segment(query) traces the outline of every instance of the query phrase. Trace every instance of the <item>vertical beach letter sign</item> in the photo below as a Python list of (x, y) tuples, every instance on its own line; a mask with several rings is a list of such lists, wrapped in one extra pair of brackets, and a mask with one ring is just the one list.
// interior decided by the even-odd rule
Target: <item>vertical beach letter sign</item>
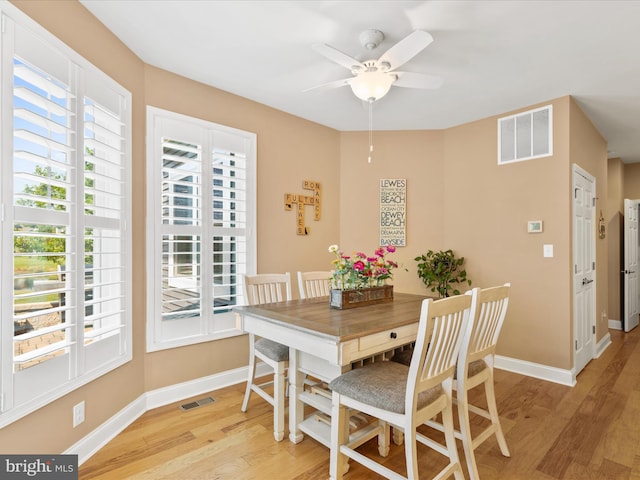
[(406, 179), (380, 179), (380, 246), (392, 245), (395, 246), (406, 246)]

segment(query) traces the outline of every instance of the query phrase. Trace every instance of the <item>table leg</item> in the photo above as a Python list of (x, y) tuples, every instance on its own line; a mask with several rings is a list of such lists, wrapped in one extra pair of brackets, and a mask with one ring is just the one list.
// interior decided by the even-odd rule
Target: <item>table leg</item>
[(304, 404), (299, 398), (299, 394), (304, 390), (304, 377), (298, 368), (299, 359), (298, 358), (298, 350), (294, 348), (290, 347), (289, 358), (289, 366), (288, 373), (290, 385), (289, 396), (289, 438), (291, 442), (298, 443), (302, 441), (304, 437), (303, 433), (298, 429), (298, 425), (304, 420)]

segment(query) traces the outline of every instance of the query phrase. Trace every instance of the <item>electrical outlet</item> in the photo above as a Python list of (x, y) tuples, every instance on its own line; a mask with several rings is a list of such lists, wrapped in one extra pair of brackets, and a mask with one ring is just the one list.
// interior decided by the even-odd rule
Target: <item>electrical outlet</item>
[(85, 418), (85, 405), (84, 400), (73, 407), (73, 426), (74, 428), (78, 426), (80, 424), (84, 422)]

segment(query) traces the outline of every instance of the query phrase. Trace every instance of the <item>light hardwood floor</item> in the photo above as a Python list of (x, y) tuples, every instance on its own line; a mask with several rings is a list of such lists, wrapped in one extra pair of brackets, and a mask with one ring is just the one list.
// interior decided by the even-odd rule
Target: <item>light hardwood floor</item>
[[(585, 480), (618, 479), (640, 479), (640, 327), (629, 334), (611, 330), (612, 344), (599, 359), (593, 360), (579, 376), (577, 386), (568, 387), (503, 371), (496, 370), (496, 396), (502, 423), (511, 453), (511, 458), (502, 457), (495, 438), (488, 439), (476, 452), (481, 480), (499, 479), (534, 480), (565, 479)], [(326, 448), (308, 437), (296, 446), (287, 440), (275, 442), (273, 438), (271, 407), (256, 395), (252, 397), (247, 414), (240, 411), (244, 385), (238, 385), (149, 411), (81, 466), (78, 479), (122, 480), (129, 479), (169, 480), (258, 479), (308, 480), (328, 478), (329, 453)], [(440, 455), (421, 445), (420, 469), (422, 478), (427, 479), (432, 466), (442, 462)], [(382, 478), (358, 464), (352, 462), (345, 480), (368, 480)], [(392, 468), (404, 469), (403, 447), (393, 446), (385, 463)], [(215, 402), (186, 412), (179, 409), (179, 405), (208, 396), (214, 397)], [(375, 445), (371, 442), (361, 447), (372, 455), (377, 455)]]

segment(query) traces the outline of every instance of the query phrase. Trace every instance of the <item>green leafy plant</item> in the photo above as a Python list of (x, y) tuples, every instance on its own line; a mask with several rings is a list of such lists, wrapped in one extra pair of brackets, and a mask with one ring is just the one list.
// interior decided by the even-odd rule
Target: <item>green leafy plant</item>
[(469, 286), (473, 283), (467, 276), (466, 270), (463, 269), (464, 257), (456, 258), (453, 251), (449, 250), (435, 252), (431, 250), (415, 258), (417, 265), (417, 274), (426, 286), (433, 292), (437, 291), (440, 298), (448, 297), (452, 295), (459, 295), (460, 291), (453, 286), (467, 282)]

